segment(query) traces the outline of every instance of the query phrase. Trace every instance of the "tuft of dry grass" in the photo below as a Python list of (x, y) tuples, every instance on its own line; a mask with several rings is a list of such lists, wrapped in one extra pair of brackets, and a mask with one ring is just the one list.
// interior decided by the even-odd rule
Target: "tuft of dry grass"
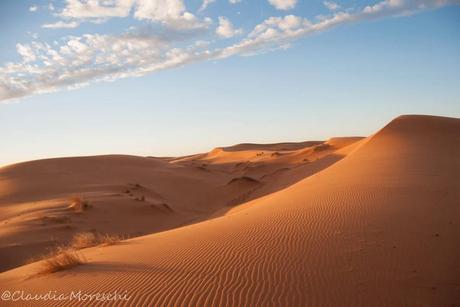
[(42, 266), (40, 271), (37, 273), (42, 274), (48, 274), (69, 269), (82, 264), (86, 263), (86, 260), (79, 254), (75, 251), (71, 249), (57, 248), (54, 254), (49, 255), (47, 259), (45, 259)]
[(119, 235), (101, 234), (90, 232), (82, 232), (74, 235), (69, 246), (74, 249), (82, 249), (99, 245), (113, 245), (119, 242), (125, 238)]
[(121, 235), (99, 234), (92, 232), (82, 232), (74, 235), (71, 241), (68, 245), (59, 246), (50, 252), (42, 256), (29, 258), (24, 264), (28, 264), (39, 261), (43, 261), (43, 264), (37, 274), (46, 274), (64, 270), (87, 262), (85, 258), (77, 252), (77, 250), (97, 246), (99, 245), (104, 246), (114, 245), (127, 238)]
[(90, 232), (82, 232), (74, 235), (71, 241), (70, 246), (75, 249), (81, 249), (94, 246), (98, 244), (98, 239), (96, 235), (94, 233)]
[(107, 246), (108, 245), (112, 245), (116, 244), (121, 241), (125, 239), (123, 236), (117, 235), (112, 235), (106, 234), (99, 237), (99, 244)]
[(70, 204), (68, 208), (72, 210), (76, 213), (81, 213), (85, 210), (91, 207), (91, 206), (87, 200), (83, 200), (82, 198), (78, 196), (75, 196), (70, 199)]

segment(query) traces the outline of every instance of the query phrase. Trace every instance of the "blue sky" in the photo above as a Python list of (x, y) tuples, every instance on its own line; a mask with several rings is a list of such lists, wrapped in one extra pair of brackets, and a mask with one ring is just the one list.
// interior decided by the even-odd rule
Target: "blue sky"
[(400, 114), (414, 113), (460, 117), (460, 7), (456, 0), (316, 1), (277, 0), (243, 1), (233, 4), (228, 0), (216, 0), (204, 8), (203, 1), (162, 0), (78, 1), (19, 1), (7, 0), (0, 3), (0, 165), (39, 158), (114, 153), (145, 155), (184, 155), (242, 142), (271, 142), (312, 140), (344, 135), (369, 135)]

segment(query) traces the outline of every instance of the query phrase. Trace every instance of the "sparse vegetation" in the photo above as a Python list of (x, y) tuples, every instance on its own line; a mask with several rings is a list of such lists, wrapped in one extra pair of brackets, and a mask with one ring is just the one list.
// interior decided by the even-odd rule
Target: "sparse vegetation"
[(101, 234), (94, 232), (83, 232), (75, 234), (68, 245), (62, 245), (57, 247), (49, 253), (39, 257), (30, 258), (26, 263), (30, 263), (38, 261), (43, 261), (43, 264), (38, 274), (45, 274), (52, 273), (68, 269), (87, 262), (83, 256), (76, 251), (79, 250), (100, 245), (102, 246), (113, 245), (125, 239), (125, 237), (119, 235)]
[(68, 269), (85, 263), (86, 261), (82, 256), (75, 251), (71, 249), (58, 249), (54, 255), (44, 261), (41, 271), (38, 273), (43, 274), (52, 273)]
[(100, 245), (111, 245), (115, 244), (124, 239), (121, 235), (98, 234), (93, 232), (81, 232), (83, 233), (78, 233), (74, 235), (70, 244), (70, 247), (74, 249), (81, 249), (95, 246)]
[(124, 237), (119, 235), (114, 235), (104, 234), (106, 235), (101, 235), (99, 238), (99, 245), (104, 245), (104, 246), (117, 244), (119, 242), (127, 238)]
[(82, 232), (74, 235), (70, 244), (72, 248), (77, 249), (81, 249), (94, 246), (98, 244), (98, 240), (96, 235), (94, 233), (90, 232)]

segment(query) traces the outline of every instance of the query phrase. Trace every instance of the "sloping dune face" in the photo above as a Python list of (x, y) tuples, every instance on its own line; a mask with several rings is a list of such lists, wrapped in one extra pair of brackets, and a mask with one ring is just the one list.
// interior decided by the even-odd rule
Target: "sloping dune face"
[[(57, 245), (65, 244), (75, 234), (81, 232), (96, 232), (104, 234), (115, 234), (130, 237), (142, 235), (183, 225), (193, 220), (208, 211), (213, 212), (204, 203), (206, 194), (213, 200), (212, 187), (218, 185), (219, 181), (226, 182), (227, 178), (213, 177), (190, 168), (184, 168), (156, 159), (131, 156), (112, 155), (106, 156), (65, 158), (34, 161), (14, 165), (0, 169), (0, 271), (24, 264), (28, 259), (47, 253)], [(87, 203), (87, 209), (78, 211), (72, 210), (73, 196), (81, 198), (82, 202)], [(188, 193), (189, 197), (184, 199), (183, 195)], [(184, 194), (177, 193), (180, 189)]]
[[(61, 293), (79, 290), (85, 292), (128, 291), (130, 301), (111, 302), (119, 305), (186, 306), (447, 306), (459, 303), (460, 215), (460, 119), (419, 116), (405, 116), (396, 119), (374, 136), (366, 140), (348, 156), (326, 169), (283, 190), (245, 204), (242, 209), (235, 208), (222, 217), (177, 229), (126, 241), (116, 246), (88, 249), (84, 253), (89, 263), (68, 271), (45, 276), (29, 278), (41, 264), (36, 263), (0, 274), (0, 288), (18, 289), (33, 293), (43, 293), (51, 289)], [(59, 305), (55, 300), (36, 304)]]
[[(338, 152), (359, 139), (341, 138), (342, 141), (330, 145), (326, 142), (311, 142), (268, 144), (242, 144), (213, 151), (207, 154), (180, 158), (176, 160), (119, 155), (49, 159), (27, 162), (0, 168), (0, 272), (19, 266), (50, 252), (58, 246), (67, 245), (75, 235), (84, 232), (134, 237), (182, 226), (223, 214), (232, 207), (284, 188), (321, 170), (344, 157), (344, 153)], [(76, 196), (85, 207), (81, 210), (75, 210)]]

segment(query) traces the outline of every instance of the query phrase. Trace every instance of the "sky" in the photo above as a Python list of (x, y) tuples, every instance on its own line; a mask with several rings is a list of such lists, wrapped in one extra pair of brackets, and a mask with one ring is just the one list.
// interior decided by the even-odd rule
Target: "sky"
[(23, 161), (44, 158), (118, 153), (151, 156), (176, 156), (208, 151), (215, 147), (245, 142), (261, 143), (328, 139), (333, 136), (370, 135), (400, 114), (429, 114), (460, 118), (460, 0), (342, 0), (332, 1), (308, 0), (101, 0), (29, 1), (1, 0), (0, 8), (0, 166)]

